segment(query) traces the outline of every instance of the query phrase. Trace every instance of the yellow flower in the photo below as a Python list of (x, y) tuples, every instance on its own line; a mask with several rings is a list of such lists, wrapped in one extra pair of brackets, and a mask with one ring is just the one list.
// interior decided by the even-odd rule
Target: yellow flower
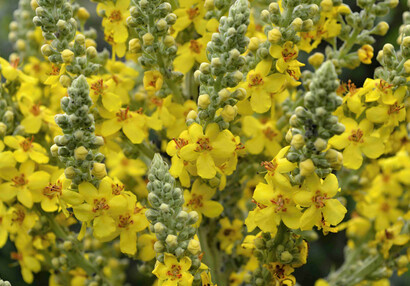
[(177, 16), (177, 20), (172, 27), (176, 34), (188, 27), (192, 22), (198, 34), (204, 35), (206, 28), (206, 20), (204, 19), (205, 13), (204, 5), (202, 1), (196, 0), (179, 0), (180, 7), (174, 11), (175, 15)]
[(221, 245), (220, 244), (221, 249), (225, 251), (226, 253), (231, 254), (234, 246), (236, 242), (238, 242), (242, 239), (243, 221), (238, 219), (234, 219), (231, 223), (229, 219), (225, 217), (219, 221), (221, 225), (221, 229), (218, 232), (216, 238), (220, 241)]
[(137, 252), (137, 233), (143, 230), (148, 227), (149, 223), (145, 215), (146, 208), (142, 206), (140, 202), (136, 202), (136, 197), (132, 194), (128, 194), (128, 210), (120, 214), (116, 220), (118, 229), (120, 233), (120, 246), (121, 252), (128, 254), (133, 255)]
[(273, 285), (275, 285), (294, 286), (296, 284), (296, 280), (294, 276), (290, 274), (295, 270), (291, 267), (292, 266), (282, 264), (277, 262), (270, 262), (269, 264), (265, 264), (263, 265), (271, 274), (273, 281)]
[(303, 190), (296, 193), (293, 197), (296, 203), (303, 207), (307, 207), (300, 220), (300, 226), (301, 230), (310, 230), (315, 225), (321, 225), (323, 221), (333, 225), (337, 225), (342, 221), (347, 210), (337, 199), (331, 199), (336, 195), (339, 190), (338, 180), (335, 175), (330, 174), (323, 180), (319, 179), (316, 174), (315, 174), (305, 179), (305, 186), (308, 190)]
[(192, 285), (193, 280), (193, 276), (189, 272), (192, 263), (189, 257), (183, 257), (179, 262), (174, 255), (165, 252), (164, 259), (164, 263), (157, 262), (155, 268), (152, 272), (159, 280), (159, 285), (170, 286), (187, 286)]
[(25, 162), (30, 159), (37, 163), (42, 164), (48, 163), (49, 159), (47, 155), (47, 151), (39, 144), (34, 142), (34, 135), (30, 138), (25, 138), (21, 136), (18, 135), (14, 136), (6, 136), (4, 139), (4, 143), (9, 147), (15, 150), (13, 153), (15, 160), (20, 163)]
[(278, 226), (282, 220), (286, 226), (293, 229), (298, 229), (300, 224), (301, 212), (296, 206), (292, 198), (293, 194), (297, 191), (293, 188), (287, 188), (281, 187), (276, 189), (274, 186), (267, 184), (259, 183), (256, 187), (253, 197), (253, 201), (256, 205), (255, 210), (251, 211), (248, 218), (245, 222), (248, 226), (249, 231), (252, 231), (255, 226), (258, 226), (263, 232), (275, 232), (277, 224)]
[(16, 244), (17, 252), (11, 252), (11, 258), (18, 261), (21, 268), (21, 272), (24, 282), (31, 284), (34, 278), (33, 273), (38, 273), (41, 269), (40, 257), (32, 247), (31, 242), (16, 240)]
[(251, 138), (245, 143), (246, 150), (247, 150), (252, 154), (260, 154), (265, 150), (266, 155), (271, 156), (275, 156), (281, 148), (280, 143), (282, 139), (282, 134), (277, 129), (274, 121), (263, 118), (261, 121), (252, 116), (246, 116), (244, 118), (242, 127), (245, 135)]
[(22, 71), (18, 68), (19, 62), (19, 58), (17, 57), (9, 62), (3, 58), (0, 57), (1, 74), (2, 74), (4, 78), (10, 81), (13, 81), (17, 79), (20, 79), (20, 81), (29, 83), (34, 84), (37, 82), (37, 79), (33, 77), (27, 75)]
[(398, 126), (400, 122), (406, 120), (406, 112), (405, 105), (398, 103), (402, 100), (400, 99), (391, 105), (380, 104), (377, 106), (372, 107), (366, 110), (366, 118), (370, 120), (371, 122), (381, 124), (383, 122), (384, 126), (393, 127)]
[(393, 90), (394, 85), (390, 84), (382, 79), (371, 79), (367, 78), (362, 89), (360, 89), (358, 96), (365, 95), (365, 102), (372, 102), (376, 101), (381, 97), (382, 102), (387, 105), (391, 105), (401, 98), (403, 98), (406, 91), (406, 87), (402, 86), (398, 88), (394, 91)]
[(298, 53), (298, 49), (296, 45), (292, 42), (291, 41), (287, 41), (287, 42), (282, 45), (284, 46), (278, 45), (271, 45), (269, 52), (273, 58), (277, 59), (276, 65), (276, 69), (281, 73), (284, 73), (295, 60), (297, 62)]
[(19, 100), (19, 105), (21, 113), (24, 115), (24, 119), (21, 121), (21, 125), (24, 127), (24, 131), (29, 134), (35, 134), (39, 132), (41, 127), (43, 123), (49, 123), (54, 124), (54, 121), (50, 111), (44, 106), (39, 104), (34, 103), (30, 97), (23, 95)]
[(361, 99), (362, 97), (358, 91), (361, 90), (356, 88), (356, 85), (349, 80), (347, 83), (341, 83), (337, 91), (336, 91), (339, 96), (343, 96), (343, 103), (346, 104), (350, 111), (351, 111), (359, 116), (365, 109), (365, 107)]
[(236, 144), (232, 133), (228, 130), (220, 131), (218, 124), (214, 123), (208, 125), (204, 134), (202, 126), (196, 123), (192, 123), (188, 128), (188, 132), (190, 139), (188, 144), (181, 148), (180, 155), (183, 160), (191, 162), (195, 162), (197, 169), (198, 175), (206, 179), (211, 179), (216, 175), (217, 169), (216, 167), (227, 161), (230, 157), (234, 156), (234, 152), (236, 148)]
[(15, 204), (9, 208), (4, 218), (5, 222), (8, 232), (12, 234), (16, 234), (20, 237), (24, 238), (19, 241), (30, 240), (28, 233), (34, 226), (39, 217), (33, 212), (19, 204)]
[(276, 156), (272, 161), (268, 161), (262, 162), (262, 166), (264, 166), (268, 173), (265, 176), (265, 180), (269, 183), (273, 185), (278, 184), (286, 187), (290, 186), (289, 179), (282, 173), (288, 173), (296, 168), (296, 163), (292, 163), (286, 159), (286, 155), (290, 147), (290, 145), (281, 149)]
[(162, 74), (158, 71), (154, 70), (155, 71), (146, 71), (144, 74), (143, 82), (145, 90), (150, 93), (151, 92), (155, 92), (161, 89), (161, 88), (163, 84), (163, 78)]
[(73, 207), (74, 214), (76, 218), (83, 222), (89, 222), (93, 220), (93, 226), (94, 236), (100, 239), (112, 235), (117, 229), (117, 225), (113, 217), (122, 213), (126, 208), (127, 210), (128, 202), (127, 197), (122, 194), (112, 193), (116, 190), (112, 185), (111, 181), (107, 178), (102, 180), (98, 189), (90, 183), (86, 182), (81, 183), (78, 188), (80, 195), (82, 195), (85, 201), (84, 203)]
[(103, 78), (97, 78), (93, 77), (89, 82), (91, 91), (90, 96), (93, 102), (98, 105), (102, 105), (105, 109), (111, 112), (115, 111), (121, 108), (122, 103), (119, 96), (117, 94), (115, 82), (113, 79), (106, 80)]
[(143, 161), (139, 159), (132, 159), (125, 156), (123, 152), (113, 151), (115, 150), (110, 150), (106, 155), (106, 159), (105, 163), (109, 171), (109, 175), (114, 178), (119, 178), (117, 179), (123, 180), (129, 177), (134, 177), (142, 176), (146, 174), (147, 168)]
[(60, 68), (56, 65), (52, 64), (51, 69), (51, 70), (48, 75), (48, 77), (44, 83), (45, 85), (49, 85), (53, 87), (57, 85), (59, 82), (60, 76), (66, 73), (66, 64), (62, 64)]
[(210, 40), (211, 37), (208, 35), (194, 40), (190, 40), (190, 41), (182, 45), (178, 50), (178, 54), (173, 63), (174, 65), (174, 69), (181, 72), (185, 74), (186, 73), (191, 70), (195, 63), (195, 62), (199, 63), (208, 62), (206, 55), (206, 48), (207, 44)]
[(376, 243), (381, 243), (382, 253), (384, 258), (387, 259), (389, 256), (389, 251), (393, 245), (404, 245), (408, 242), (410, 238), (408, 234), (401, 234), (401, 230), (402, 230), (404, 224), (403, 221), (398, 221), (392, 226), (384, 230), (382, 230), (376, 233)]
[(190, 187), (190, 177), (188, 173), (187, 166), (188, 168), (190, 163), (181, 158), (180, 151), (184, 146), (188, 145), (190, 137), (187, 130), (184, 130), (179, 136), (179, 137), (172, 140), (167, 144), (166, 151), (168, 155), (172, 156), (171, 161), (171, 166), (169, 170), (170, 174), (176, 178), (179, 178), (182, 186), (186, 187)]
[(154, 249), (154, 245), (157, 240), (155, 234), (144, 234), (138, 237), (138, 257), (143, 261), (149, 261), (155, 258), (156, 254), (155, 250)]
[(128, 8), (131, 0), (119, 0), (115, 1), (108, 1), (98, 4), (97, 11), (100, 15), (104, 10), (104, 16), (102, 24), (105, 29), (109, 32), (113, 32), (113, 38), (114, 42), (119, 43), (123, 43), (127, 40), (128, 36), (128, 30), (126, 20), (130, 13)]
[(374, 51), (373, 47), (367, 44), (365, 45), (364, 45), (357, 51), (359, 59), (362, 63), (367, 64), (371, 64), (371, 60), (373, 56), (373, 51)]
[(133, 111), (129, 111), (129, 106), (125, 109), (121, 109), (117, 112), (109, 115), (111, 118), (103, 122), (101, 128), (101, 134), (105, 137), (110, 136), (122, 129), (127, 138), (134, 144), (138, 144), (143, 143), (144, 139), (148, 137), (148, 132), (147, 125), (151, 122), (143, 113)]
[(248, 72), (247, 77), (247, 81), (241, 85), (247, 90), (247, 96), (250, 96), (250, 100), (251, 106), (254, 111), (258, 113), (262, 113), (266, 112), (272, 107), (273, 95), (283, 92), (286, 78), (283, 74), (276, 73), (269, 75), (271, 69), (272, 61), (263, 60), (257, 65), (255, 69)]
[(20, 165), (19, 170), (13, 167), (7, 169), (3, 168), (0, 174), (0, 178), (1, 178), (9, 182), (2, 183), (0, 186), (0, 200), (5, 202), (9, 202), (17, 197), (18, 201), (28, 208), (32, 207), (34, 202), (33, 197), (33, 192), (41, 190), (46, 187), (49, 181), (50, 175), (44, 171), (40, 171), (34, 172), (35, 168), (35, 163), (29, 160), (25, 162)]
[(196, 179), (192, 186), (191, 192), (185, 189), (184, 196), (184, 207), (190, 211), (194, 210), (198, 213), (199, 217), (197, 224), (198, 226), (201, 222), (202, 218), (202, 214), (208, 217), (213, 218), (219, 216), (223, 210), (223, 206), (219, 202), (213, 201), (211, 199), (215, 193), (215, 189), (210, 187), (206, 183), (201, 183), (199, 179)]
[(347, 128), (343, 134), (332, 137), (329, 141), (330, 144), (337, 149), (344, 149), (343, 154), (343, 165), (348, 168), (353, 169), (358, 169), (362, 164), (363, 161), (362, 152), (369, 158), (373, 159), (377, 158), (384, 153), (384, 145), (381, 139), (372, 135), (373, 125), (369, 120), (363, 119), (359, 124), (354, 120), (350, 118), (342, 118), (341, 123)]

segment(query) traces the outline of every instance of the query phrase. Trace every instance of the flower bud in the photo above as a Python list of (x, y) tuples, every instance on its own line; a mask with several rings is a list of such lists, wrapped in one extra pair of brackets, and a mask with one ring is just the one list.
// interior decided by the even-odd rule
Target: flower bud
[(315, 167), (312, 160), (310, 159), (308, 159), (300, 163), (299, 166), (300, 170), (300, 174), (305, 177), (310, 175), (314, 173)]
[(105, 177), (107, 174), (106, 168), (105, 165), (106, 164), (94, 162), (93, 165), (92, 173), (97, 179), (101, 179)]
[(59, 79), (60, 84), (64, 87), (66, 88), (70, 86), (72, 81), (71, 82), (71, 78), (67, 75), (61, 75)]
[(317, 69), (323, 62), (324, 60), (324, 55), (322, 53), (318, 52), (316, 52), (308, 58), (308, 62), (315, 68)]
[[(410, 48), (410, 36), (407, 36), (403, 38), (402, 41), (402, 45), (407, 48)], [(384, 48), (383, 49), (384, 51)]]
[(210, 64), (208, 63), (201, 63), (200, 68), (199, 66), (199, 71), (203, 73), (204, 74), (209, 74), (211, 70), (210, 69)]
[(165, 45), (165, 46), (170, 47), (174, 45), (175, 44), (175, 40), (174, 37), (173, 37), (169, 35), (167, 35), (164, 39), (164, 41), (163, 41)]
[(129, 41), (129, 51), (132, 53), (136, 53), (140, 51), (141, 47), (141, 45), (139, 39), (135, 38)]
[(74, 58), (74, 54), (71, 50), (67, 49), (63, 50), (61, 54), (62, 58), (65, 63), (71, 63)]
[(83, 146), (81, 146), (77, 148), (74, 151), (74, 156), (76, 160), (85, 160), (85, 159), (88, 154), (88, 150)]
[(379, 22), (376, 27), (372, 30), (373, 34), (382, 36), (386, 35), (387, 31), (388, 31), (389, 27), (388, 23), (387, 23), (383, 21), (381, 22)]
[(90, 16), (90, 15), (87, 9), (83, 7), (80, 7), (77, 12), (77, 16), (80, 21), (85, 22)]
[(258, 49), (260, 42), (259, 38), (255, 37), (252, 37), (250, 40), (248, 47), (250, 49), (248, 50), (255, 51)]
[(157, 222), (154, 226), (154, 229), (155, 233), (161, 233), (165, 231), (165, 227), (161, 222)]
[(203, 109), (206, 109), (209, 105), (211, 101), (210, 100), (210, 96), (207, 94), (203, 94), (198, 97), (198, 106)]
[(156, 241), (154, 244), (154, 251), (158, 253), (163, 252), (164, 248), (164, 244), (160, 241)]
[(333, 3), (332, 0), (323, 0), (320, 4), (320, 5), (322, 9), (322, 11), (326, 12), (330, 12), (331, 11), (333, 7)]
[(75, 169), (71, 166), (67, 168), (64, 171), (65, 177), (68, 179), (72, 179), (74, 178), (76, 173), (75, 174)]
[(289, 129), (286, 134), (285, 136), (285, 140), (289, 143), (290, 143), (293, 137), (292, 133), (292, 129)]
[[(386, 56), (390, 56), (394, 54), (395, 52), (394, 46), (388, 43), (383, 46), (383, 54)], [(408, 39), (410, 40), (410, 38)], [(410, 45), (410, 41), (409, 42)]]
[(50, 45), (48, 44), (44, 44), (41, 48), (41, 52), (43, 55), (47, 57), (53, 54), (53, 50), (52, 50)]
[(178, 241), (177, 236), (173, 235), (172, 236), (171, 234), (167, 236), (165, 242), (166, 240), (167, 245), (170, 247), (176, 247), (178, 245)]
[(223, 119), (225, 122), (229, 122), (233, 120), (237, 114), (237, 110), (233, 107), (230, 105), (226, 105), (223, 109), (221, 113), (221, 115)]
[(190, 252), (194, 255), (196, 255), (201, 251), (201, 247), (199, 241), (194, 239), (191, 239), (189, 242), (188, 247), (189, 248), (187, 248), (189, 252)]
[(31, 0), (30, 3), (30, 5), (33, 11), (35, 11), (39, 6), (39, 5), (37, 1), (38, 0)]
[(314, 143), (314, 145), (317, 151), (321, 151), (326, 149), (327, 147), (327, 141), (321, 138), (317, 138)]
[(226, 100), (230, 97), (231, 93), (225, 88), (221, 90), (220, 90), (218, 94), (219, 97), (221, 101), (225, 101)]
[(92, 59), (96, 57), (97, 55), (97, 51), (95, 47), (93, 46), (88, 46), (86, 50), (86, 54), (88, 58)]
[(296, 31), (301, 31), (303, 23), (303, 20), (300, 18), (298, 17), (294, 19), (291, 24), (295, 30)]
[(7, 125), (2, 122), (0, 122), (0, 137), (3, 137), (6, 133), (7, 129)]
[(190, 213), (189, 211), (188, 218), (189, 216), (188, 222), (189, 224), (193, 224), (197, 222), (199, 218), (198, 213), (195, 211), (191, 211)]
[(282, 36), (282, 34), (279, 29), (275, 28), (268, 32), (268, 40), (271, 44), (275, 44), (279, 42)]
[(405, 64), (404, 62), (404, 67), (403, 65), (406, 74), (410, 74), (410, 58), (409, 60), (406, 60)]
[(300, 134), (297, 134), (293, 136), (291, 140), (291, 146), (298, 150), (298, 149), (302, 148), (305, 144), (304, 136)]
[(371, 64), (371, 60), (373, 56), (373, 51), (374, 51), (373, 47), (367, 44), (365, 45), (364, 45), (359, 49), (357, 53), (358, 53), (358, 57), (361, 62), (365, 64)]
[(168, 24), (166, 20), (165, 19), (161, 19), (157, 21), (156, 26), (158, 30), (159, 31), (163, 31), (167, 29), (168, 28)]
[(283, 251), (280, 255), (280, 260), (281, 262), (286, 264), (290, 263), (293, 259), (293, 255), (288, 251)]
[(194, 120), (196, 119), (198, 114), (197, 113), (195, 110), (190, 110), (187, 115), (186, 119), (188, 120), (192, 119), (190, 120)]
[(212, 66), (215, 67), (220, 67), (222, 64), (220, 58), (212, 58), (211, 63)]
[(148, 46), (153, 44), (154, 38), (154, 37), (151, 33), (148, 33), (144, 34), (142, 38), (143, 40), (143, 44)]

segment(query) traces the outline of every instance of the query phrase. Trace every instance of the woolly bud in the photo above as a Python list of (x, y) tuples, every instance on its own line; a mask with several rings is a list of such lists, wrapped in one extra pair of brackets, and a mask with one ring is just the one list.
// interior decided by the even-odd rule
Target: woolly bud
[(88, 154), (88, 150), (83, 146), (81, 146), (77, 148), (74, 151), (74, 156), (76, 160), (85, 160), (85, 159)]
[(154, 36), (150, 33), (145, 33), (147, 34), (144, 34), (142, 38), (143, 40), (143, 44), (146, 45), (152, 45), (154, 40)]
[(189, 242), (188, 247), (188, 251), (192, 253), (193, 255), (197, 255), (201, 250), (201, 247), (199, 241), (195, 240), (196, 239), (191, 239)]
[(279, 29), (275, 28), (268, 32), (268, 40), (271, 44), (275, 44), (278, 43), (282, 36), (282, 34)]
[(105, 177), (107, 174), (106, 168), (105, 165), (106, 164), (94, 162), (93, 166), (92, 173), (97, 179), (101, 179)]
[(203, 94), (198, 97), (198, 106), (203, 109), (207, 108), (209, 106), (210, 102), (210, 96), (207, 94)]
[(315, 167), (312, 160), (310, 159), (308, 159), (300, 163), (299, 166), (300, 170), (300, 174), (305, 177), (310, 175), (314, 173)]
[(291, 147), (292, 145), (295, 149), (299, 149), (302, 148), (305, 144), (304, 136), (300, 134), (297, 134), (293, 136), (291, 140)]

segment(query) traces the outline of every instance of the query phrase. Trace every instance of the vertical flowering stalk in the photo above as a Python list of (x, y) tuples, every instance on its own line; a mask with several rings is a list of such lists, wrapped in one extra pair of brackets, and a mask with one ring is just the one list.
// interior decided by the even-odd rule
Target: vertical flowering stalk
[[(231, 92), (227, 89), (235, 87), (243, 80), (243, 69), (246, 63), (245, 57), (241, 55), (246, 51), (249, 40), (245, 35), (249, 22), (249, 17), (250, 13), (247, 0), (238, 0), (229, 8), (229, 15), (221, 18), (218, 33), (212, 34), (212, 40), (208, 43), (207, 48), (208, 58), (211, 63), (202, 63), (198, 71), (195, 72), (195, 77), (200, 84), (200, 95), (198, 98), (198, 116), (195, 120), (205, 127), (212, 122), (216, 122), (223, 129), (228, 129), (229, 123), (234, 120), (237, 114), (237, 109), (235, 105), (237, 101), (245, 98), (246, 92), (242, 89)], [(187, 124), (192, 124), (195, 119), (187, 120)], [(222, 109), (220, 115), (216, 115), (217, 109)]]
[(201, 248), (198, 240), (194, 238), (197, 230), (192, 225), (196, 223), (198, 219), (198, 213), (194, 211), (188, 213), (182, 210), (184, 199), (181, 189), (175, 187), (175, 179), (169, 174), (167, 165), (164, 162), (159, 154), (156, 154), (153, 159), (148, 177), (149, 181), (147, 187), (149, 191), (148, 199), (151, 205), (151, 209), (147, 210), (146, 215), (151, 224), (150, 229), (155, 233), (158, 240), (155, 244), (154, 248), (157, 253), (157, 261), (156, 266), (153, 272), (158, 278), (160, 283), (176, 281), (181, 285), (200, 285), (201, 277)]
[(65, 174), (67, 178), (72, 180), (72, 188), (76, 190), (81, 182), (90, 182), (97, 186), (99, 182), (106, 174), (105, 166), (102, 162), (104, 158), (102, 154), (97, 152), (98, 147), (103, 146), (103, 139), (94, 135), (94, 118), (89, 112), (92, 103), (89, 94), (89, 87), (85, 77), (95, 73), (98, 69), (98, 65), (90, 61), (98, 54), (93, 46), (86, 48), (84, 35), (79, 34), (75, 37), (77, 24), (73, 17), (72, 6), (66, 1), (51, 1), (40, 0), (36, 9), (36, 16), (33, 20), (36, 25), (41, 27), (45, 40), (52, 40), (51, 44), (45, 44), (41, 49), (42, 53), (54, 64), (55, 74), (47, 79), (46, 83), (52, 84), (59, 80), (63, 86), (68, 87), (68, 97), (63, 98), (61, 102), (62, 109), (66, 114), (56, 116), (55, 121), (63, 131), (64, 135), (58, 136), (54, 139), (56, 144), (51, 147), (51, 151), (54, 156), (58, 155), (61, 161), (66, 165)]
[(183, 76), (180, 72), (173, 71), (173, 67), (172, 63), (176, 56), (177, 48), (175, 40), (170, 34), (170, 28), (175, 23), (177, 18), (175, 14), (171, 13), (172, 9), (171, 4), (166, 1), (160, 0), (146, 1), (148, 0), (132, 0), (131, 15), (127, 20), (128, 26), (134, 30), (137, 37), (129, 41), (129, 50), (133, 53), (141, 53), (138, 60), (142, 67), (146, 70), (144, 76), (144, 88), (149, 93), (155, 93), (161, 90), (159, 94), (164, 97), (171, 92), (175, 101), (182, 103), (183, 99), (183, 95), (181, 90), (177, 83), (180, 82)]

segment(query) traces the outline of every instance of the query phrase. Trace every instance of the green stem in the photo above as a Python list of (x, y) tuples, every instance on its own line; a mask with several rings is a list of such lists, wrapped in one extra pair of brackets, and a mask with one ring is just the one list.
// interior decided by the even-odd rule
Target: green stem
[(358, 28), (354, 28), (354, 29), (347, 42), (344, 43), (340, 49), (339, 54), (339, 59), (343, 58), (350, 50), (352, 48), (356, 41), (359, 34), (359, 32)]

